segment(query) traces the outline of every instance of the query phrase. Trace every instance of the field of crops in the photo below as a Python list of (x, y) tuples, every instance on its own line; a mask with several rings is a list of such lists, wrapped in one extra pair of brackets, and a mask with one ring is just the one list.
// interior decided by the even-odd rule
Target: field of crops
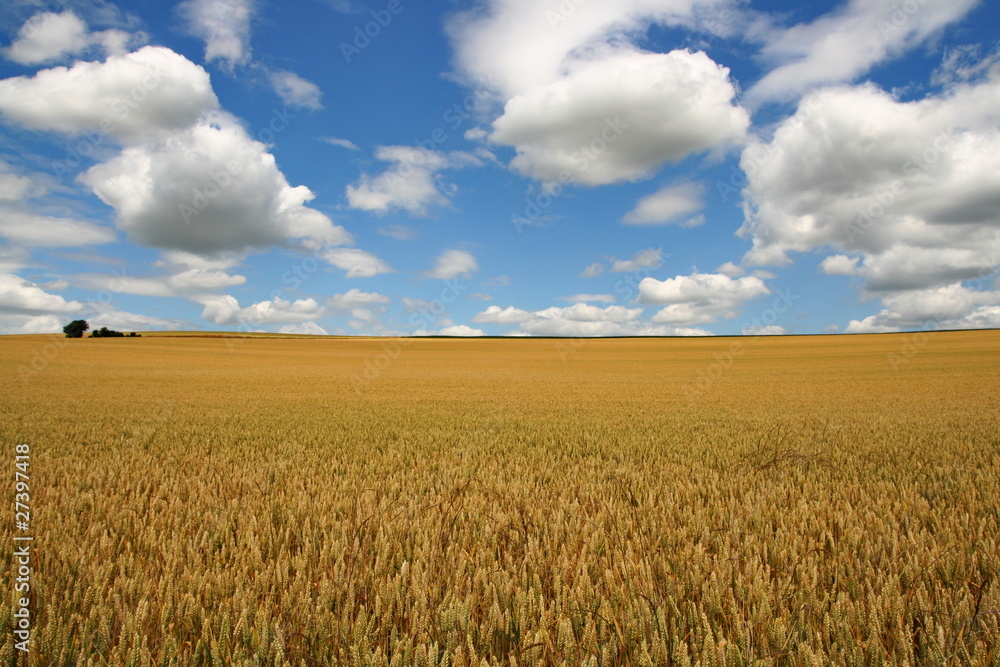
[[(68, 340), (43, 336), (0, 337), (0, 431), (8, 480), (13, 480), (15, 444), (30, 444), (32, 664), (43, 665), (831, 665), (998, 665), (1000, 649), (1000, 331), (913, 335), (634, 340), (457, 340), (140, 338)], [(0, 664), (28, 664), (14, 647), (14, 517), (2, 522)]]

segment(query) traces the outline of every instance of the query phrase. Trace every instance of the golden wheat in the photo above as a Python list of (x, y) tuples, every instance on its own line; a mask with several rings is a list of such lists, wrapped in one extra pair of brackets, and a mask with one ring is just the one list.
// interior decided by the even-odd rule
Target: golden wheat
[[(2, 442), (32, 445), (34, 664), (43, 665), (861, 665), (1000, 665), (1000, 332), (933, 333), (916, 348), (903, 336), (772, 338), (720, 340), (484, 340), (262, 339), (158, 338), (68, 341), (30, 373), (24, 367), (48, 337), (5, 337), (0, 342)], [(0, 637), (0, 662), (17, 661), (10, 631)], [(8, 548), (0, 565), (8, 582), (15, 568)], [(0, 627), (12, 627), (12, 604), (0, 608)], [(5, 520), (0, 538), (11, 545), (12, 525)]]

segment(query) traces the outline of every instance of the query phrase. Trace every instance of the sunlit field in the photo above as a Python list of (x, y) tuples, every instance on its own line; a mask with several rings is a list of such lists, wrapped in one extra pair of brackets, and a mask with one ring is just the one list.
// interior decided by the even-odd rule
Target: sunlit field
[[(32, 664), (45, 665), (869, 665), (998, 665), (1000, 649), (1000, 331), (864, 336), (613, 340), (261, 338), (156, 337), (70, 340), (52, 336), (0, 337), (0, 429), (12, 481), (15, 444), (30, 444), (32, 527)], [(18, 664), (10, 629), (0, 635), (0, 663)], [(11, 548), (4, 548), (0, 568), (7, 583), (16, 571)], [(0, 606), (0, 627), (14, 627), (13, 603)], [(5, 519), (0, 538), (10, 546), (16, 529)], [(5, 583), (6, 602), (18, 595)]]

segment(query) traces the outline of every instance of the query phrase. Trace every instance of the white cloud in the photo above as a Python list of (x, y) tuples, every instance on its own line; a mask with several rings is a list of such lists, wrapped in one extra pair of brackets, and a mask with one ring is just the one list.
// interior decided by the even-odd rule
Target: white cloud
[(627, 44), (631, 38), (642, 35), (652, 24), (720, 32), (727, 25), (738, 25), (741, 13), (734, 3), (717, 0), (619, 0), (615, 2), (564, 2), (560, 0), (491, 0), (481, 3), (471, 10), (454, 16), (446, 28), (453, 43), (460, 72), (473, 85), (487, 83), (506, 99), (531, 89), (551, 83), (563, 76), (568, 61), (590, 50), (597, 50), (609, 44)]
[(897, 56), (917, 46), (945, 26), (962, 18), (977, 4), (979, 0), (954, 0), (947, 2), (923, 2), (899, 3), (894, 0), (851, 0), (842, 9), (822, 16), (810, 23), (772, 31), (761, 54), (763, 59), (775, 67), (748, 91), (747, 98), (754, 106), (769, 101), (787, 101), (817, 85), (851, 81), (886, 59)]
[[(322, 94), (320, 87), (292, 72), (284, 70), (273, 70), (268, 73), (268, 79), (273, 89), (287, 106), (312, 110), (319, 110), (323, 106), (321, 102)], [(342, 142), (334, 145), (344, 145)], [(333, 140), (328, 143), (335, 143)]]
[(762, 325), (760, 326), (752, 325), (743, 328), (741, 333), (744, 335), (765, 336), (778, 335), (786, 335), (787, 333), (786, 329), (779, 325)]
[(60, 319), (53, 315), (41, 315), (29, 316), (5, 314), (0, 310), (0, 334), (12, 335), (17, 334), (34, 334), (61, 333), (63, 328), (69, 322)]
[[(796, 114), (779, 125), (770, 143), (756, 142), (744, 151), (741, 164), (749, 179), (744, 191), (747, 219), (739, 233), (752, 239), (753, 247), (744, 258), (745, 265), (789, 263), (789, 253), (831, 248), (861, 260), (856, 271), (871, 292), (931, 288), (990, 274), (1000, 263), (1000, 134), (996, 129), (996, 111), (1000, 94), (1000, 71), (980, 82), (956, 84), (943, 94), (903, 103), (871, 85), (825, 89), (805, 97)], [(848, 260), (832, 259), (824, 266), (832, 270), (849, 271)]]
[(105, 62), (77, 62), (71, 67), (57, 67), (40, 71), (31, 77), (17, 77), (0, 80), (0, 115), (27, 128), (74, 134), (89, 131), (131, 143), (147, 139), (162, 139), (165, 134), (190, 127), (202, 115), (219, 107), (206, 71), (165, 47), (146, 46), (133, 53), (109, 56)]
[(279, 333), (288, 334), (317, 335), (329, 335), (328, 331), (314, 321), (306, 321), (301, 323), (285, 325), (279, 329)]
[(278, 297), (241, 308), (236, 299), (229, 295), (200, 298), (201, 303), (205, 306), (202, 317), (216, 324), (229, 325), (237, 323), (259, 325), (283, 323), (300, 323), (321, 318), (325, 313), (325, 309), (316, 300), (311, 298), (292, 301), (282, 299)]
[(73, 313), (79, 311), (83, 305), (76, 301), (66, 301), (63, 297), (47, 293), (36, 284), (13, 274), (0, 274), (0, 313), (26, 315), (49, 315), (55, 313)]
[(225, 253), (209, 257), (202, 256), (178, 250), (169, 250), (161, 253), (162, 259), (155, 262), (155, 266), (172, 270), (205, 269), (226, 270), (239, 264), (243, 259), (243, 255), (238, 253)]
[(946, 286), (893, 293), (882, 297), (883, 309), (878, 313), (860, 320), (852, 320), (846, 329), (848, 333), (901, 331), (907, 329), (956, 329), (989, 327), (993, 326), (996, 304), (1000, 303), (1000, 292), (972, 290), (958, 282)]
[(320, 137), (320, 140), (328, 144), (344, 148), (349, 150), (356, 151), (361, 149), (353, 142), (347, 139), (329, 136)]
[(597, 277), (605, 272), (605, 265), (599, 262), (595, 262), (587, 266), (581, 273), (581, 277), (588, 278)]
[(434, 268), (427, 272), (427, 277), (436, 279), (447, 280), (460, 276), (468, 277), (479, 269), (478, 264), (472, 254), (467, 251), (454, 249), (450, 249), (442, 253), (437, 259)]
[(93, 33), (89, 32), (86, 23), (71, 10), (66, 10), (60, 13), (44, 12), (34, 15), (20, 29), (17, 37), (10, 46), (2, 49), (3, 55), (8, 59), (23, 65), (34, 65), (54, 62), (68, 56), (76, 56), (97, 48), (103, 49), (107, 54), (117, 54), (123, 52), (132, 44), (143, 37), (141, 34), (131, 34), (115, 29)]
[(858, 271), (858, 262), (860, 258), (843, 255), (832, 255), (824, 259), (820, 265), (821, 270), (827, 275), (836, 275), (849, 276), (856, 275)]
[(378, 293), (370, 292), (363, 292), (354, 287), (345, 293), (332, 295), (326, 302), (329, 307), (335, 310), (341, 311), (350, 310), (355, 308), (368, 307), (377, 304), (386, 304), (391, 303), (391, 299), (387, 296)]
[(229, 68), (249, 62), (251, 57), (250, 42), (251, 21), (255, 10), (255, 0), (186, 0), (177, 7), (180, 15), (186, 22), (186, 26), (189, 33), (205, 41), (205, 62), (220, 60)]
[(636, 253), (632, 259), (626, 260), (611, 258), (611, 262), (610, 272), (632, 273), (646, 269), (652, 269), (659, 268), (662, 264), (663, 254), (661, 249), (646, 249)]
[(532, 314), (526, 311), (513, 307), (502, 308), (496, 305), (492, 305), (482, 312), (474, 316), (472, 321), (476, 323), (491, 324), (502, 324), (504, 325), (517, 324), (531, 320)]
[(204, 306), (203, 311), (201, 315), (202, 319), (218, 324), (230, 324), (236, 322), (241, 309), (236, 298), (230, 295), (211, 295), (209, 296), (199, 296), (196, 300)]
[(171, 276), (166, 280), (170, 287), (180, 292), (203, 292), (219, 290), (234, 286), (246, 284), (246, 276), (238, 275), (230, 275), (221, 270), (213, 269), (191, 269)]
[(718, 267), (716, 270), (717, 273), (725, 275), (732, 278), (737, 278), (746, 274), (746, 270), (732, 262), (726, 262)]
[(639, 283), (639, 303), (667, 305), (652, 318), (653, 322), (682, 326), (688, 326), (714, 323), (720, 318), (732, 319), (736, 317), (743, 303), (771, 292), (759, 277), (751, 276), (735, 279), (722, 274), (704, 274), (697, 273), (687, 276), (681, 275), (661, 281), (648, 276)]
[(449, 206), (449, 196), (455, 192), (454, 186), (444, 181), (439, 172), (448, 169), (456, 169), (483, 164), (478, 158), (468, 153), (458, 152), (447, 153), (408, 146), (381, 146), (376, 149), (375, 156), (378, 160), (391, 163), (390, 167), (375, 177), (363, 174), (357, 182), (346, 187), (346, 195), (350, 206), (357, 209), (383, 214), (394, 209), (405, 210), (416, 217), (426, 215), (430, 206)]
[(560, 300), (576, 303), (577, 302), (589, 302), (614, 303), (616, 300), (614, 296), (609, 294), (578, 294), (560, 298)]
[(60, 59), (63, 55), (81, 53), (89, 46), (86, 23), (69, 10), (60, 13), (46, 12), (37, 14), (27, 21), (21, 28), (15, 41), (8, 47), (3, 50), (4, 55), (9, 59), (20, 64), (29, 65), (48, 62)]
[(178, 330), (190, 325), (182, 320), (163, 318), (141, 314), (121, 311), (109, 305), (98, 303), (93, 303), (89, 305), (97, 312), (87, 318), (92, 330), (103, 327), (124, 332), (151, 330)]
[(476, 328), (469, 327), (468, 325), (453, 325), (442, 328), (438, 331), (436, 335), (447, 336), (472, 337), (485, 336), (486, 334), (483, 330)]
[(116, 210), (119, 228), (125, 231), (131, 240), (148, 246), (181, 250), (202, 256), (284, 244), (288, 238), (301, 238), (328, 245), (352, 243), (352, 236), (320, 212), (303, 205), (314, 197), (306, 186), (291, 187), (264, 145), (250, 137), (239, 123), (222, 112), (210, 120), (175, 133), (164, 141), (127, 147), (120, 155), (87, 171), (79, 180), (91, 186), (101, 199)]
[(866, 333), (891, 333), (901, 331), (898, 327), (886, 325), (879, 322), (878, 317), (873, 315), (867, 317), (862, 320), (851, 320), (843, 333), (853, 334)]
[(104, 290), (111, 292), (147, 296), (167, 297), (173, 296), (177, 293), (168, 286), (165, 277), (138, 277), (117, 272), (112, 274), (96, 273), (84, 273), (73, 276), (73, 284), (78, 287), (97, 291)]
[(392, 268), (385, 262), (369, 252), (353, 248), (333, 248), (324, 251), (319, 255), (325, 260), (332, 265), (346, 272), (346, 278), (368, 278), (381, 274), (393, 272)]
[[(34, 183), (30, 178), (12, 173), (0, 173), (0, 202), (18, 202), (24, 200), (34, 188)], [(5, 166), (1, 161), (0, 167)]]
[(9, 242), (31, 247), (62, 247), (107, 244), (115, 241), (115, 232), (110, 228), (86, 222), (65, 218), (57, 218), (23, 212), (0, 206), (0, 235)]
[(690, 215), (703, 208), (704, 184), (689, 182), (667, 186), (652, 194), (641, 199), (633, 210), (626, 215), (623, 220), (626, 224), (641, 225), (660, 225), (676, 223), (684, 227), (693, 227), (704, 222), (704, 217)]
[(678, 162), (688, 155), (741, 141), (749, 124), (748, 112), (731, 104), (736, 92), (728, 77), (729, 70), (718, 65), (705, 54), (676, 51), (665, 54), (644, 53), (628, 51), (580, 64), (567, 76), (547, 86), (535, 88), (506, 102), (503, 115), (495, 120), (491, 141), (515, 147), (518, 152), (511, 165), (516, 171), (541, 181), (599, 185), (636, 180), (651, 176), (664, 162)]
[(643, 309), (618, 306), (598, 307), (581, 302), (564, 308), (553, 307), (537, 311), (527, 311), (513, 307), (502, 308), (493, 305), (473, 317), (473, 322), (484, 324), (507, 325), (519, 325), (509, 335), (550, 336), (660, 336), (687, 335), (711, 335), (707, 331), (685, 327), (661, 326), (645, 322), (640, 319)]
[(718, 32), (742, 22), (743, 11), (728, 0), (622, 0), (618, 2), (561, 2), (557, 0), (489, 0), (453, 18), (447, 27), (455, 49), (458, 72), (471, 87), (492, 91), (504, 113), (493, 124), (492, 141), (514, 147), (518, 153), (511, 166), (519, 172), (541, 181), (599, 185), (647, 177), (666, 162), (676, 162), (688, 155), (740, 141), (749, 122), (747, 113), (732, 103), (735, 92), (727, 71), (704, 54), (679, 50), (664, 54), (643, 51), (635, 44), (653, 24)]

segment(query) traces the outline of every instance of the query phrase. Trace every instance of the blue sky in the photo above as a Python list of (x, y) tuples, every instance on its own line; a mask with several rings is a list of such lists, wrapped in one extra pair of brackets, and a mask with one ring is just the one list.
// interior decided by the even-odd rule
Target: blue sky
[(1000, 326), (1000, 6), (974, 0), (858, 0), (799, 4), (729, 0), (494, 0), (435, 3), (406, 0), (302, 0), (282, 4), (260, 0), (187, 0), (180, 2), (7, 2), (0, 11), (0, 333), (55, 333), (72, 318), (123, 330), (188, 329), (379, 335), (679, 335), (906, 331)]

